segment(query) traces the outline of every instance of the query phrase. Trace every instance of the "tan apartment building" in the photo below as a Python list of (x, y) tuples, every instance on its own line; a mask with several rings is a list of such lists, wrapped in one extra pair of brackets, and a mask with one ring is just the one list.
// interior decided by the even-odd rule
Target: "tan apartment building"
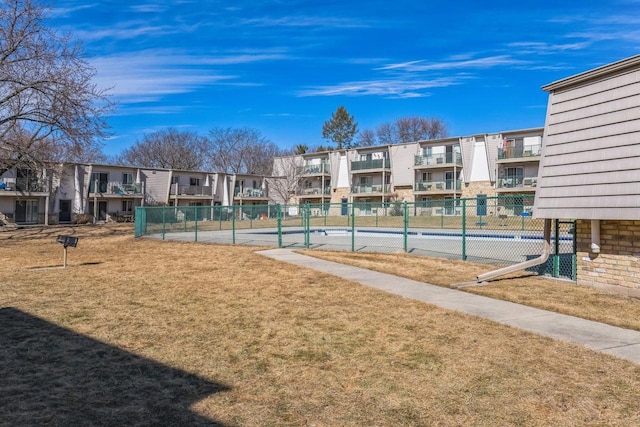
[[(19, 225), (114, 221), (133, 221), (136, 207), (147, 205), (188, 206), (218, 206), (266, 204), (275, 202), (269, 197), (269, 186), (267, 176), (227, 174), (201, 171), (176, 170), (114, 165), (72, 163), (50, 164), (41, 170), (17, 167), (0, 174), (0, 224), (15, 224)], [(203, 211), (203, 215), (212, 213)]]
[[(460, 214), (459, 203), (460, 198), (484, 198), (502, 196), (500, 210), (494, 209), (488, 214), (519, 215), (531, 213), (537, 184), (543, 127), (463, 137), (453, 137), (410, 143), (306, 154), (277, 158), (274, 162), (274, 174), (288, 183), (289, 191), (280, 198), (281, 203), (337, 203), (357, 202), (361, 208), (360, 214), (372, 213), (375, 207), (390, 201), (416, 202), (427, 214), (433, 208), (433, 214), (455, 215)], [(292, 174), (290, 165), (296, 165), (296, 173)]]

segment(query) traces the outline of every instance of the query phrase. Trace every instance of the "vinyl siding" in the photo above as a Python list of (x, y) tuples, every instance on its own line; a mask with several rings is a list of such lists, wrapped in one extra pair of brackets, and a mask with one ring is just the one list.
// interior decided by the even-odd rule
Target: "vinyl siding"
[(413, 186), (414, 180), (414, 172), (413, 165), (415, 161), (415, 156), (418, 152), (419, 147), (419, 143), (413, 143), (409, 144), (405, 144), (392, 146), (389, 148), (390, 154), (392, 181), (394, 186)]
[(631, 68), (615, 71), (615, 75), (601, 75), (597, 78), (563, 87), (561, 83), (553, 85), (549, 98), (538, 184), (533, 216), (544, 218), (608, 219), (612, 220), (637, 219), (640, 213), (640, 66), (636, 64)]
[(146, 192), (148, 196), (148, 202), (165, 203), (167, 202), (169, 197), (168, 193), (169, 187), (170, 171), (166, 170), (156, 170), (155, 173), (151, 170), (142, 170), (141, 173), (146, 179)]
[(463, 137), (460, 141), (463, 163), (464, 179), (464, 183), (468, 185), (470, 183), (472, 170), (474, 148), (475, 142), (475, 137)]

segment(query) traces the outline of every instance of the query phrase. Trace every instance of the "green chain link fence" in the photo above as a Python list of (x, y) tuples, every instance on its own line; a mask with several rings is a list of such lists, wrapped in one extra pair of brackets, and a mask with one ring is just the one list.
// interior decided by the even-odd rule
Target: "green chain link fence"
[[(401, 202), (312, 203), (297, 205), (189, 206), (136, 207), (135, 235), (171, 240), (185, 240), (215, 243), (368, 252), (409, 253), (417, 255), (466, 260), (500, 266), (515, 264), (538, 256), (542, 253), (544, 220), (531, 217), (532, 195), (517, 195), (491, 198), (433, 200), (413, 203)], [(546, 263), (532, 269), (542, 274), (576, 280), (575, 221), (556, 221), (552, 236), (553, 254)]]

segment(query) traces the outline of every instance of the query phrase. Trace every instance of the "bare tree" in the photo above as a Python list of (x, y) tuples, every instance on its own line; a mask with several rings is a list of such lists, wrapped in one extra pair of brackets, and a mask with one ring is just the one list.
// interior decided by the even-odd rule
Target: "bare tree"
[(166, 129), (147, 134), (133, 146), (123, 151), (117, 158), (118, 163), (156, 168), (191, 170), (201, 170), (204, 166), (203, 156), (207, 147), (205, 138), (192, 132), (177, 130), (173, 128)]
[(386, 123), (377, 128), (376, 133), (380, 144), (390, 144), (414, 142), (422, 140), (428, 140), (446, 137), (447, 133), (446, 125), (441, 119), (433, 118), (426, 118), (413, 116), (398, 119), (392, 123)]
[(304, 160), (299, 156), (283, 156), (274, 159), (273, 173), (274, 177), (269, 182), (270, 195), (273, 200), (278, 203), (288, 203), (292, 197), (300, 187), (304, 178), (301, 166)]
[(390, 123), (384, 123), (377, 128), (376, 133), (378, 140), (379, 144), (384, 145), (390, 145), (395, 143), (398, 141), (397, 132), (397, 128), (394, 124)]
[(358, 138), (356, 142), (356, 146), (361, 147), (366, 147), (373, 146), (377, 145), (377, 141), (375, 132), (367, 129), (360, 132)]
[(280, 155), (281, 151), (277, 145), (261, 135), (258, 130), (246, 128), (237, 129), (229, 128), (214, 128), (209, 132), (208, 143), (208, 166), (218, 172), (243, 174), (272, 175), (273, 161), (276, 156)]
[(31, 0), (3, 0), (0, 4), (0, 170), (9, 169), (19, 164), (36, 167), (49, 160), (70, 160), (75, 161), (91, 159), (100, 153), (100, 141), (106, 134), (106, 124), (102, 116), (112, 108), (106, 92), (91, 83), (96, 71), (82, 57), (82, 50), (80, 45), (71, 41), (70, 36), (62, 35), (43, 24), (49, 9)]
[(418, 117), (409, 117), (401, 118), (396, 121), (399, 142), (403, 143), (434, 139), (446, 136), (446, 126), (443, 121), (439, 119)]

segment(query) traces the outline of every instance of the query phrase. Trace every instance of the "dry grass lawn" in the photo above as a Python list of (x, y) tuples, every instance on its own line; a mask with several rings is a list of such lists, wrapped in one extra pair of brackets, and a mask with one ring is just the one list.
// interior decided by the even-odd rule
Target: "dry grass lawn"
[(0, 233), (0, 425), (113, 425), (378, 426), (640, 425), (640, 367), (615, 358), (483, 320), (380, 292), (328, 275), (293, 267), (254, 254), (255, 248), (132, 239), (132, 227), (66, 228), (81, 237), (78, 248), (69, 249), (69, 269), (37, 268), (62, 264), (62, 247), (54, 242), (59, 230), (33, 232), (28, 239), (16, 233)]
[[(540, 277), (526, 272), (522, 272), (492, 281), (486, 286), (460, 288), (465, 291), (514, 302), (631, 329), (640, 330), (640, 299), (610, 295), (591, 288), (577, 286), (572, 282)], [(475, 281), (477, 275), (490, 271), (498, 267), (481, 264), (443, 259), (419, 257), (405, 254), (383, 254), (317, 251), (301, 251), (301, 252), (319, 258), (347, 264), (447, 287), (455, 284)]]

